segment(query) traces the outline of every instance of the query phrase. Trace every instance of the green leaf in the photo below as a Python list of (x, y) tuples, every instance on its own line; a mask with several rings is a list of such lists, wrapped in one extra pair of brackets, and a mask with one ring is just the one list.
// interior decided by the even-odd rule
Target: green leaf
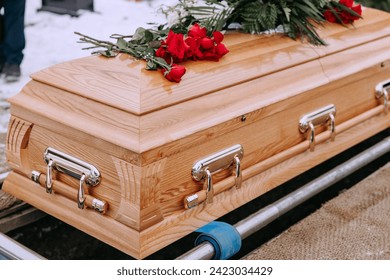
[(148, 30), (144, 30), (144, 40), (145, 42), (149, 42), (153, 40), (154, 40), (154, 36), (152, 32)]
[(284, 10), (283, 11), (285, 15), (288, 22), (290, 21), (290, 19), (291, 9), (287, 7), (286, 7), (282, 9)]
[(146, 70), (157, 70), (157, 65), (154, 61), (150, 60), (148, 60), (146, 66)]
[(124, 49), (128, 47), (128, 43), (122, 38), (118, 38), (117, 42), (116, 46), (117, 45), (119, 49)]
[(148, 44), (149, 47), (154, 49), (158, 49), (161, 45), (161, 41), (159, 40), (152, 40), (154, 41), (150, 41)]
[(142, 52), (142, 53), (146, 51), (147, 50), (147, 46), (143, 45), (136, 45), (133, 49), (138, 52)]
[(169, 65), (163, 58), (159, 57), (155, 57), (154, 59), (156, 63), (162, 67), (166, 66), (165, 67), (165, 68), (169, 66)]
[(144, 39), (145, 35), (145, 29), (141, 27), (139, 27), (139, 29), (138, 27), (133, 35), (132, 40), (137, 41), (142, 41), (140, 40)]
[(98, 54), (102, 55), (106, 57), (113, 57), (117, 56), (118, 53), (110, 50), (99, 50), (101, 51), (96, 51), (92, 53), (94, 54)]
[(267, 30), (276, 28), (278, 17), (278, 7), (272, 3), (252, 2), (243, 7), (242, 11), (242, 15), (243, 21), (242, 23), (244, 30), (250, 33), (259, 33)]
[(153, 55), (154, 57), (155, 51), (153, 48), (148, 47), (146, 47), (145, 51), (145, 55), (148, 55), (152, 57)]
[(221, 31), (225, 26), (231, 15), (234, 10), (234, 6), (226, 6), (217, 1), (213, 0), (208, 0), (206, 4), (213, 4), (216, 6), (188, 6), (187, 9), (190, 15), (194, 20), (199, 21), (200, 24), (206, 28), (209, 34), (207, 35), (211, 35), (213, 31)]

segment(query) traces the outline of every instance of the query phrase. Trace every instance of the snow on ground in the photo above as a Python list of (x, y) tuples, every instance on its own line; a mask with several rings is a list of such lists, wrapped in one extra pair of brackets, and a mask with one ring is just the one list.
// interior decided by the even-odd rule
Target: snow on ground
[[(90, 55), (90, 51), (86, 50), (82, 50), (83, 44), (77, 43), (79, 37), (73, 33), (76, 31), (97, 38), (107, 40), (111, 34), (115, 33), (128, 35), (133, 34), (137, 27), (149, 27), (148, 23), (163, 23), (167, 21), (162, 14), (157, 12), (161, 5), (171, 5), (178, 1), (168, 0), (131, 1), (129, 0), (94, 0), (94, 12), (88, 11), (81, 11), (80, 17), (72, 17), (68, 15), (60, 15), (48, 12), (38, 12), (37, 10), (42, 7), (42, 0), (26, 0), (25, 24), (26, 46), (24, 53), (24, 59), (21, 66), (22, 72), (22, 77), (19, 82), (11, 83), (5, 83), (4, 80), (0, 80), (0, 111), (8, 106), (6, 99), (18, 93), (29, 80), (30, 74), (58, 63)], [(0, 132), (6, 131), (9, 113), (3, 110), (0, 119)]]

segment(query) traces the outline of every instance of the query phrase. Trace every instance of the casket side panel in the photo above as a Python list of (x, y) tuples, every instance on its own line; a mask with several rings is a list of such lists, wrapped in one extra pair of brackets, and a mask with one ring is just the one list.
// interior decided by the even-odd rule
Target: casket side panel
[[(341, 79), (315, 89), (265, 107), (261, 109), (238, 116), (229, 121), (190, 136), (191, 142), (185, 138), (174, 142), (168, 146), (163, 146), (143, 155), (143, 159), (152, 161), (157, 157), (167, 157), (166, 168), (162, 178), (160, 194), (160, 202), (162, 210), (165, 216), (182, 210), (184, 197), (203, 189), (203, 183), (192, 180), (191, 175), (192, 166), (196, 161), (216, 152), (237, 144), (242, 144), (245, 154), (242, 163), (242, 169), (248, 168), (298, 144), (307, 141), (308, 134), (299, 132), (298, 124), (301, 117), (307, 113), (330, 104), (336, 105), (336, 136), (337, 134), (337, 126), (380, 105), (380, 100), (376, 99), (374, 90), (377, 83), (386, 80), (389, 76), (389, 70), (378, 64), (348, 78), (348, 83)], [(214, 176), (215, 183), (232, 175), (232, 169)], [(316, 135), (328, 130), (328, 124), (316, 128)]]

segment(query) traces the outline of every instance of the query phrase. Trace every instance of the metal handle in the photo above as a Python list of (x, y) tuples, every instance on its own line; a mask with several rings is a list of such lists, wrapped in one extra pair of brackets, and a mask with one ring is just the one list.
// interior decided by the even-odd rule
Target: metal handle
[[(96, 198), (90, 195), (86, 194), (80, 195), (79, 192), (81, 190), (76, 190), (70, 186), (67, 185), (58, 181), (53, 181), (53, 186), (57, 193), (68, 198), (72, 200), (77, 199), (78, 202), (81, 197), (85, 206), (89, 207), (102, 214), (106, 213), (108, 209), (108, 203), (105, 201)], [(48, 177), (44, 174), (40, 173), (39, 171), (33, 170), (31, 173), (31, 180), (35, 182), (40, 186), (46, 186), (46, 181)]]
[(52, 183), (53, 185), (52, 178), (52, 173), (53, 161), (51, 160), (50, 159), (47, 163), (47, 177), (45, 182), (46, 192), (51, 194), (52, 192)]
[(213, 186), (212, 175), (208, 168), (206, 168), (205, 172), (206, 176), (203, 189), (206, 190), (206, 201), (207, 203), (211, 203), (213, 201), (214, 193)]
[(78, 208), (82, 209), (84, 208), (85, 200), (86, 199), (85, 196), (84, 185), (85, 179), (85, 175), (83, 174), (81, 178), (79, 183), (79, 187), (77, 195)]
[(303, 116), (299, 121), (299, 129), (301, 133), (306, 133), (309, 129), (309, 145), (310, 151), (314, 151), (315, 145), (315, 126), (322, 125), (329, 121), (330, 125), (331, 137), (331, 141), (333, 141), (335, 137), (335, 118), (336, 110), (335, 105), (331, 104), (317, 110)]
[(62, 152), (48, 146), (44, 153), (44, 159), (47, 164), (47, 176), (45, 184), (46, 190), (48, 193), (52, 193), (52, 183), (53, 185), (52, 172), (53, 168), (60, 172), (64, 173), (78, 179), (79, 181), (79, 187), (77, 197), (78, 208), (84, 209), (85, 199), (85, 195), (84, 184), (87, 184), (89, 186), (96, 186), (100, 181), (100, 173), (96, 167), (86, 162)]
[(377, 99), (379, 99), (383, 97), (384, 109), (385, 114), (389, 113), (388, 112), (388, 108), (389, 98), (388, 90), (390, 90), (390, 79), (383, 82), (377, 84), (377, 85), (375, 88), (375, 94)]
[[(216, 173), (229, 168), (234, 165), (235, 167), (235, 176), (236, 188), (241, 188), (242, 179), (241, 164), (240, 160), (242, 159), (244, 153), (243, 148), (241, 145), (238, 144), (231, 147), (218, 152), (198, 161), (193, 165), (192, 172), (192, 176), (194, 180), (199, 181), (204, 180), (204, 186), (203, 188), (206, 192), (206, 202), (210, 204), (213, 200), (214, 194), (213, 186), (212, 175)], [(195, 193), (195, 195), (189, 196), (186, 200), (186, 208), (192, 208), (198, 205), (198, 197)]]

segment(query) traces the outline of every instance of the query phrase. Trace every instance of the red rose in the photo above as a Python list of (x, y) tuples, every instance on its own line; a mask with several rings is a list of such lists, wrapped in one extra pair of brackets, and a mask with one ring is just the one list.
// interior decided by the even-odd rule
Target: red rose
[[(340, 13), (340, 17), (343, 23), (346, 24), (353, 23), (353, 21), (358, 20), (360, 17), (352, 14), (345, 11), (343, 11)], [(359, 15), (363, 14), (362, 13), (362, 9), (360, 3), (359, 5), (348, 7), (352, 10)], [(353, 1), (352, 2), (353, 4)]]
[(218, 31), (213, 32), (212, 37), (207, 36), (207, 29), (199, 26), (196, 22), (189, 30), (185, 38), (183, 34), (178, 34), (170, 30), (166, 39), (161, 42), (161, 46), (156, 51), (156, 56), (164, 59), (169, 64), (173, 63), (170, 69), (162, 68), (162, 73), (169, 81), (176, 82), (180, 82), (182, 77), (186, 71), (185, 67), (184, 67), (175, 63), (188, 59), (197, 60), (213, 60), (218, 61), (221, 57), (229, 52), (222, 42), (224, 38), (223, 34)]
[(217, 31), (213, 32), (214, 41), (218, 44), (219, 44), (223, 41), (224, 37), (224, 36), (221, 32)]
[(229, 52), (229, 51), (224, 44), (218, 44), (215, 49), (216, 49), (216, 53), (218, 56), (218, 58), (220, 58)]
[(201, 50), (200, 49), (200, 40), (196, 39), (192, 37), (188, 37), (185, 41), (188, 46), (188, 48), (186, 52), (186, 55), (187, 59), (198, 60), (202, 60), (203, 58), (203, 54)]
[(158, 57), (165, 58), (167, 54), (166, 47), (166, 46), (161, 45), (156, 51), (156, 56)]
[(339, 3), (344, 5), (345, 6), (349, 8), (351, 8), (354, 2), (354, 0), (340, 0)]
[(183, 34), (178, 33), (180, 34), (175, 33), (171, 30), (170, 30), (167, 38), (165, 42), (165, 43), (167, 47), (167, 51), (169, 52), (176, 62), (182, 61), (185, 57), (185, 53), (188, 47), (184, 40), (184, 38)]
[(183, 66), (175, 64), (172, 64), (171, 68), (169, 71), (164, 68), (162, 68), (162, 72), (165, 78), (172, 82), (180, 82), (182, 77), (186, 72), (186, 68)]
[(213, 40), (210, 38), (204, 37), (206, 38), (201, 38), (200, 41), (200, 45), (202, 49), (206, 50), (210, 49), (214, 47), (214, 40)]
[[(333, 11), (329, 10), (329, 9), (324, 12), (324, 17), (327, 21), (332, 22), (338, 22), (340, 21), (340, 19), (343, 24), (348, 24), (353, 23), (353, 21), (357, 20), (361, 17), (359, 17), (362, 13), (362, 9), (360, 4), (355, 6), (353, 6), (354, 2), (353, 0), (340, 0), (339, 4), (341, 4), (345, 6), (353, 11), (359, 15), (358, 17), (354, 15), (349, 12), (343, 10), (341, 11), (335, 7)], [(337, 16), (335, 14), (336, 12)]]
[[(360, 4), (352, 7), (350, 8), (356, 13), (361, 16), (362, 14), (362, 7)], [(354, 17), (354, 20), (358, 20), (360, 18), (356, 16), (352, 16)]]
[(207, 29), (205, 28), (201, 28), (198, 23), (196, 23), (189, 29), (188, 34), (188, 36), (196, 38), (202, 38), (206, 37), (207, 33)]
[(201, 28), (196, 22), (190, 29), (188, 33), (187, 39), (185, 41), (188, 46), (186, 54), (187, 59), (198, 60), (213, 60), (217, 61), (224, 55), (228, 52), (227, 48), (221, 43), (224, 39), (224, 35), (218, 31), (213, 32), (212, 37), (208, 37), (206, 28)]
[(218, 60), (217, 56), (215, 52), (215, 48), (213, 48), (209, 50), (203, 52), (204, 58), (205, 60), (218, 61)]
[(333, 12), (330, 10), (326, 10), (323, 15), (324, 15), (325, 19), (329, 22), (335, 23), (336, 21), (337, 23), (337, 19), (334, 13), (335, 12)]

